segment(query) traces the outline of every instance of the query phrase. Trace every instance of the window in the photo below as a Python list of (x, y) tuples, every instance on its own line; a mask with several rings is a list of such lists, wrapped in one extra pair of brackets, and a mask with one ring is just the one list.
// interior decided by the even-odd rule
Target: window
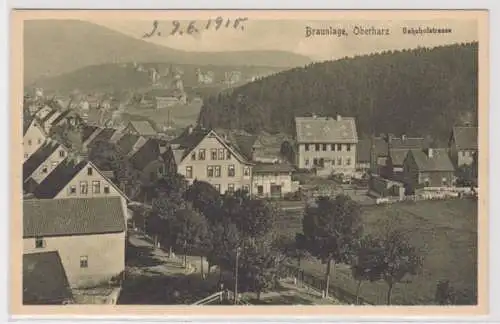
[(25, 153), (24, 156), (25, 159), (28, 159), (28, 154)]
[(313, 166), (317, 166), (318, 164), (318, 160), (319, 159), (315, 158), (313, 160)]
[(196, 160), (196, 152), (192, 152), (191, 155), (191, 160), (194, 160), (192, 161)]
[(226, 159), (229, 160), (231, 159), (231, 155), (232, 156), (230, 151), (228, 149), (226, 152)]
[(342, 145), (341, 144), (337, 144), (337, 151), (342, 151)]
[(77, 186), (73, 185), (69, 187), (69, 194), (72, 195), (76, 194), (76, 187)]
[(201, 160), (205, 160), (205, 157), (206, 153), (205, 149), (201, 149), (199, 150), (198, 159)]
[(86, 256), (81, 256), (80, 259), (80, 268), (88, 268), (88, 257)]
[(340, 166), (342, 165), (342, 158), (338, 158), (337, 161), (337, 165)]
[(40, 138), (38, 138), (37, 141), (38, 144), (41, 144), (42, 143), (42, 139)]
[(306, 159), (305, 162), (305, 166), (309, 166), (309, 161), (310, 163), (309, 159)]
[(103, 190), (103, 191), (105, 194), (109, 194), (110, 192), (110, 190), (109, 185), (105, 184)]
[(192, 166), (187, 166), (186, 169), (186, 178), (192, 178), (193, 176), (193, 171)]
[(351, 145), (349, 144), (346, 145), (346, 150), (349, 151), (351, 151)]
[(47, 165), (44, 165), (42, 169), (42, 173), (46, 174), (47, 172), (48, 174), (48, 169)]
[(87, 169), (87, 173), (90, 177), (91, 176), (93, 175), (93, 171), (92, 167), (88, 167)]
[(220, 160), (224, 160), (225, 155), (224, 152), (225, 150), (223, 149), (219, 149), (218, 152), (218, 159)]
[(305, 151), (309, 151), (309, 144), (305, 144)]
[(228, 190), (226, 190), (230, 193), (233, 193), (234, 191), (234, 184), (228, 184)]
[(315, 151), (320, 151), (320, 144), (315, 144)]
[(211, 160), (217, 160), (217, 149), (212, 149), (211, 152)]
[(346, 164), (347, 166), (351, 165), (351, 159), (349, 158), (346, 159)]
[(28, 140), (28, 146), (31, 146), (32, 144), (32, 140)]
[(324, 160), (325, 159), (321, 158), (319, 160), (319, 165), (320, 167), (324, 167)]
[(100, 181), (93, 181), (92, 183), (93, 189), (93, 193), (95, 194), (99, 194), (100, 192)]
[(80, 193), (86, 195), (88, 192), (88, 182), (86, 181), (81, 181), (80, 184)]
[(325, 151), (327, 151), (327, 144), (323, 144), (322, 146), (322, 150)]
[(56, 161), (52, 162), (51, 165), (52, 169), (54, 169), (56, 166), (57, 168), (58, 162)]
[(263, 187), (264, 186), (260, 185), (257, 187), (257, 191), (259, 195), (262, 195), (264, 192)]
[(45, 242), (44, 238), (40, 237), (36, 237), (35, 240), (35, 248), (45, 248), (46, 245)]
[(234, 177), (235, 175), (235, 166), (233, 165), (229, 165), (228, 168), (228, 176), (230, 177)]
[(213, 166), (207, 166), (207, 177), (213, 177), (214, 175)]
[(335, 144), (331, 144), (330, 147), (331, 145), (331, 151), (335, 151)]
[(221, 184), (214, 184), (215, 189), (220, 193), (221, 188), (220, 185)]
[(250, 176), (250, 168), (247, 166), (245, 166), (244, 169), (244, 176), (246, 177)]
[(221, 177), (221, 166), (215, 166), (215, 177)]
[(333, 159), (331, 160), (332, 166), (335, 166), (335, 159)]

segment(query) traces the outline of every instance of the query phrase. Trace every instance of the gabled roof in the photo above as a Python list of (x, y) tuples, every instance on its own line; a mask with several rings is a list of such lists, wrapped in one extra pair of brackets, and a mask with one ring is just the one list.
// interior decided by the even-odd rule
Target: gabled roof
[(158, 135), (156, 131), (149, 121), (141, 120), (133, 120), (129, 122), (130, 125), (139, 135), (144, 136), (153, 136)]
[(155, 139), (148, 139), (145, 144), (140, 147), (129, 159), (133, 166), (139, 170), (142, 170), (153, 161), (157, 160), (160, 156), (159, 142)]
[(87, 161), (77, 161), (71, 158), (67, 158), (59, 164), (37, 187), (34, 192), (35, 197), (42, 199), (51, 199), (55, 197), (89, 162)]
[(28, 179), (39, 166), (44, 162), (57, 150), (64, 147), (58, 143), (54, 141), (48, 140), (23, 163), (23, 182)]
[(83, 127), (82, 138), (82, 142), (84, 142), (88, 140), (92, 134), (101, 129), (99, 127), (90, 125), (86, 125)]
[(80, 115), (75, 111), (72, 109), (67, 109), (61, 113), (53, 122), (54, 125), (56, 125), (66, 118), (79, 118), (81, 119)]
[(134, 146), (137, 142), (140, 137), (140, 136), (133, 134), (124, 134), (117, 142), (116, 144), (122, 153), (126, 155), (131, 152)]
[(251, 160), (252, 160), (253, 156), (253, 152), (254, 146), (258, 137), (255, 135), (246, 135), (234, 134), (234, 139), (238, 148), (242, 155), (244, 155), (246, 159)]
[(91, 198), (40, 199), (28, 200), (23, 201), (23, 238), (36, 237), (66, 236), (77, 235), (87, 235), (122, 232), (126, 230), (124, 210), (120, 197), (94, 197)]
[(438, 149), (433, 148), (432, 151), (432, 157), (429, 157), (428, 150), (412, 149), (410, 151), (414, 159), (418, 169), (418, 171), (422, 172), (433, 171), (446, 171), (450, 172), (454, 171), (453, 165), (449, 157), (447, 149), (438, 148)]
[(23, 304), (61, 304), (65, 301), (73, 300), (73, 298), (67, 276), (59, 255), (57, 251), (48, 251), (50, 252), (30, 253), (23, 255)]
[(471, 126), (457, 126), (453, 128), (453, 132), (452, 136), (454, 137), (455, 144), (458, 150), (473, 150), (478, 149), (478, 128)]
[(402, 166), (404, 163), (404, 161), (409, 151), (409, 149), (404, 149), (398, 148), (396, 149), (390, 149), (390, 153), (391, 159), (393, 166)]
[(111, 128), (104, 128), (96, 135), (88, 145), (90, 146), (101, 141), (108, 142), (109, 142), (111, 138), (116, 131), (115, 129)]
[(342, 117), (339, 119), (328, 117), (295, 117), (296, 131), (296, 138), (298, 143), (356, 143), (358, 140), (357, 132), (354, 118), (350, 117)]
[(252, 170), (253, 174), (264, 173), (287, 173), (295, 171), (294, 167), (289, 164), (283, 163), (278, 164), (270, 163), (258, 163), (253, 166)]

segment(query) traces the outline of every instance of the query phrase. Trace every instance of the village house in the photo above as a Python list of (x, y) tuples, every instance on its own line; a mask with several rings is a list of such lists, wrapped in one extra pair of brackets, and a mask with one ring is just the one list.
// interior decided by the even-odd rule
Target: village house
[(184, 175), (191, 184), (195, 180), (211, 183), (220, 193), (233, 192), (239, 189), (244, 190), (251, 193), (252, 163), (239, 152), (235, 145), (219, 136), (215, 131), (189, 126), (184, 133), (170, 143), (178, 170), (178, 173)]
[(424, 150), (418, 149), (411, 149), (407, 154), (403, 164), (403, 176), (405, 183), (412, 185), (415, 188), (419, 186), (428, 187), (448, 187), (454, 185), (454, 174), (455, 170), (448, 154), (447, 149), (437, 148), (429, 148)]
[(36, 119), (33, 119), (29, 125), (24, 129), (23, 136), (23, 144), (24, 162), (35, 152), (41, 147), (48, 137), (47, 133), (44, 130)]
[(73, 302), (73, 297), (66, 273), (60, 257), (58, 251), (50, 251), (46, 252), (36, 252), (23, 254), (23, 305), (61, 305)]
[(164, 176), (166, 168), (165, 167), (165, 163), (162, 158), (160, 148), (159, 141), (155, 139), (147, 139), (140, 136), (138, 140), (134, 145), (131, 152), (128, 155), (130, 162), (135, 169), (141, 172), (140, 180), (143, 185), (149, 185), (155, 182)]
[(69, 152), (67, 148), (53, 140), (47, 139), (45, 143), (23, 163), (23, 186), (26, 191), (32, 192), (36, 186), (42, 182), (63, 160), (65, 160)]
[(351, 117), (343, 117), (339, 115), (336, 118), (315, 116), (311, 117), (295, 117), (297, 146), (296, 155), (296, 163), (299, 169), (316, 169), (317, 174), (329, 176), (333, 173), (340, 173), (348, 175), (352, 175), (355, 171), (356, 167), (356, 148), (358, 141), (355, 119)]
[(252, 192), (254, 196), (261, 197), (282, 198), (285, 194), (293, 192), (297, 190), (296, 186), (293, 185), (292, 178), (292, 173), (294, 169), (291, 165), (282, 163), (278, 164), (270, 163), (258, 163), (253, 166), (252, 179)]
[[(64, 199), (24, 200), (23, 205), (23, 254), (54, 251), (58, 253), (71, 288), (86, 288), (105, 284), (123, 274), (125, 267), (126, 227), (125, 219), (126, 211), (119, 197), (107, 197), (95, 198), (72, 198)], [(53, 273), (47, 272), (45, 276), (51, 276)]]
[(478, 151), (478, 130), (477, 126), (457, 126), (453, 128), (449, 143), (450, 152), (450, 156), (454, 165), (458, 167), (464, 165), (472, 165), (474, 158)]
[(130, 121), (127, 125), (123, 131), (124, 133), (128, 133), (141, 136), (148, 137), (156, 136), (158, 132), (157, 132), (152, 124), (148, 121), (144, 120), (139, 120), (141, 121)]

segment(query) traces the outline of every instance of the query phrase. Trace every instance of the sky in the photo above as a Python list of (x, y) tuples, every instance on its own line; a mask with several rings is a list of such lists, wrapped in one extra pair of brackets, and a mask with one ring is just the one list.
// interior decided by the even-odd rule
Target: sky
[[(195, 21), (200, 32), (190, 35), (186, 34), (171, 36), (169, 34), (173, 27), (172, 21), (159, 21), (157, 31), (161, 32), (160, 36), (156, 35), (146, 38), (141, 37), (153, 29), (153, 22), (149, 20), (126, 20), (120, 19), (94, 20), (90, 21), (127, 35), (160, 45), (187, 51), (202, 51), (269, 50), (279, 50), (292, 52), (307, 56), (314, 60), (327, 60), (382, 51), (424, 46), (431, 47), (460, 42), (478, 41), (478, 27), (475, 20), (466, 20), (462, 19), (416, 20), (331, 20), (327, 21), (287, 20), (247, 20), (235, 29), (231, 27), (225, 28), (225, 20), (220, 28), (216, 31), (214, 21), (207, 30), (208, 19)], [(306, 37), (306, 26), (313, 28), (344, 28), (348, 36), (318, 36)], [(428, 34), (412, 35), (404, 34), (402, 30), (405, 26), (414, 28), (423, 27), (450, 28), (453, 32), (445, 34)], [(354, 30), (356, 26), (364, 28), (389, 29), (390, 35), (374, 36), (354, 36)], [(190, 21), (181, 21), (181, 29), (186, 29)]]

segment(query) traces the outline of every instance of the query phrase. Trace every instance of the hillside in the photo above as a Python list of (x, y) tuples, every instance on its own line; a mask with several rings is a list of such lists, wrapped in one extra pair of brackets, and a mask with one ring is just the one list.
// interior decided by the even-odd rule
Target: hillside
[(200, 113), (199, 122), (206, 127), (219, 127), (228, 126), (253, 132), (260, 131), (294, 133), (294, 116), (305, 116), (313, 113), (332, 116), (338, 114), (355, 117), (360, 136), (388, 132), (399, 134), (430, 136), (439, 141), (446, 141), (453, 124), (470, 118), (474, 123), (477, 119), (477, 79), (478, 63), (477, 54), (478, 46), (476, 42), (438, 47), (432, 49), (422, 48), (417, 49), (382, 53), (311, 64), (303, 68), (295, 68), (242, 86), (229, 93), (212, 96), (205, 101)]
[(256, 65), (263, 66), (289, 67), (305, 65), (310, 62), (309, 58), (289, 52), (273, 51), (214, 52), (187, 52), (153, 44), (116, 32), (104, 27), (84, 21), (72, 20), (33, 20), (25, 22), (24, 31), (24, 75), (26, 83), (30, 83), (43, 76), (52, 76), (76, 70), (86, 66), (117, 62), (169, 62), (179, 64), (250, 66)]
[[(148, 63), (142, 64), (145, 71), (138, 71), (130, 61), (129, 63), (117, 64), (112, 63), (88, 66), (66, 73), (59, 75), (47, 77), (41, 77), (34, 82), (26, 84), (27, 89), (31, 88), (35, 86), (44, 88), (48, 92), (69, 93), (76, 89), (87, 92), (102, 91), (106, 91), (110, 92), (132, 90), (147, 88), (151, 86), (151, 81), (149, 69), (153, 68), (161, 73), (172, 66), (167, 63)], [(176, 64), (172, 67), (183, 71), (184, 88), (193, 90), (192, 93), (218, 93), (221, 87), (225, 87), (222, 83), (225, 78), (225, 74), (234, 71), (240, 72), (242, 81), (246, 81), (252, 77), (258, 75), (267, 75), (283, 71), (284, 68), (276, 67), (225, 66)], [(196, 72), (199, 68), (204, 74), (207, 71), (213, 72), (214, 77), (212, 85), (200, 85)]]

